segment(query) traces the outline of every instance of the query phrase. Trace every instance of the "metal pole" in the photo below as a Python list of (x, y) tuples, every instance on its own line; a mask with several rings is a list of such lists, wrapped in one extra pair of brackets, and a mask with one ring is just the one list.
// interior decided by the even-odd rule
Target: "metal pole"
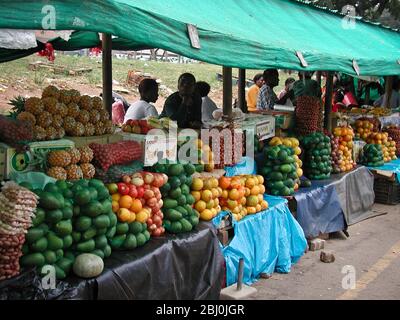
[(246, 99), (245, 95), (246, 81), (246, 70), (244, 69), (239, 69), (238, 80), (238, 106), (242, 111), (246, 111)]
[(391, 106), (391, 101), (393, 89), (393, 76), (388, 76), (386, 77), (385, 86), (385, 96), (387, 97), (386, 101), (386, 105), (382, 107), (389, 108), (390, 110)]
[(239, 261), (238, 273), (237, 290), (238, 291), (240, 291), (242, 288), (243, 283), (244, 265), (244, 260), (242, 257)]
[(111, 114), (112, 112), (112, 35), (103, 33), (102, 36), (102, 69), (103, 75), (103, 103), (106, 110)]
[(332, 130), (332, 106), (333, 86), (333, 79), (334, 75), (333, 72), (328, 72), (327, 77), (326, 87), (325, 104), (325, 111), (324, 126), (330, 133)]
[(223, 115), (228, 118), (231, 118), (232, 114), (232, 68), (228, 67), (223, 67)]

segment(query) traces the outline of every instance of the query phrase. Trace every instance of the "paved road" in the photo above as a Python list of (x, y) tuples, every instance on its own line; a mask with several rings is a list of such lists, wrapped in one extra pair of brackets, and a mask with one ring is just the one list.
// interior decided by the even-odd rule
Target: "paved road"
[[(320, 251), (308, 252), (292, 270), (290, 274), (273, 274), (270, 279), (261, 279), (253, 285), (259, 290), (255, 298), (263, 300), (300, 299), (344, 299), (348, 300), (357, 299), (400, 299), (400, 205), (394, 206), (377, 205), (374, 206), (374, 210), (385, 214), (359, 223), (349, 228), (350, 238), (346, 238), (342, 233), (337, 233), (325, 242), (325, 249), (334, 251), (336, 259), (335, 263), (327, 264), (319, 261)], [(355, 273), (355, 290), (345, 290), (341, 285), (345, 276), (344, 284), (351, 285), (351, 271), (352, 266)], [(342, 273), (344, 266), (351, 266), (348, 274)]]

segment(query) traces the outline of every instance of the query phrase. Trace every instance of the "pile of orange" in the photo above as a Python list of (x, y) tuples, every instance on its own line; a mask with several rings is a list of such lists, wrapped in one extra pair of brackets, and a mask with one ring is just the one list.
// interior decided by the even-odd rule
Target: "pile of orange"
[(222, 194), (220, 198), (220, 203), (223, 210), (231, 211), (237, 221), (239, 221), (249, 214), (254, 214), (268, 208), (268, 203), (264, 200), (263, 195), (265, 193), (264, 178), (259, 175), (243, 175), (241, 176), (236, 176), (231, 178), (223, 177), (219, 178), (219, 186), (222, 190)]
[(345, 172), (350, 171), (354, 168), (356, 164), (353, 159), (353, 140), (355, 135), (353, 129), (350, 127), (338, 127), (334, 129), (333, 135), (339, 138), (339, 145), (338, 152), (341, 157), (342, 161), (340, 163), (340, 168), (341, 172)]
[(374, 124), (371, 121), (367, 120), (357, 120), (355, 123), (356, 138), (361, 139), (365, 141), (367, 141), (367, 140), (369, 136), (372, 132), (376, 131)]
[(141, 201), (139, 199), (135, 199), (128, 195), (121, 196), (118, 192), (112, 195), (112, 208), (113, 212), (117, 215), (119, 221), (125, 223), (131, 223), (135, 221), (142, 223), (144, 223), (150, 218), (151, 212), (148, 208), (144, 208)]
[(396, 154), (396, 144), (387, 132), (382, 133), (378, 132), (373, 132), (375, 133), (371, 133), (367, 139), (367, 143), (370, 144), (378, 144), (382, 146), (382, 150), (384, 157), (384, 161), (387, 162), (397, 159)]
[(222, 194), (222, 190), (219, 186), (219, 182), (217, 178), (193, 178), (192, 183), (191, 189), (191, 193), (195, 200), (194, 208), (200, 213), (200, 219), (207, 221), (209, 221), (215, 217), (221, 210), (219, 198)]

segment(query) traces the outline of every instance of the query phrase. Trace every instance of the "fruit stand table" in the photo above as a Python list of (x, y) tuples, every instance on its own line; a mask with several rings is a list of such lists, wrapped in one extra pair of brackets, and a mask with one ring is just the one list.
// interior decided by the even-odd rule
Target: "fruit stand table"
[[(249, 285), (257, 280), (262, 273), (271, 274), (275, 271), (286, 273), (290, 272), (292, 264), (297, 262), (305, 252), (307, 244), (303, 231), (292, 215), (287, 205), (287, 200), (280, 197), (267, 196), (263, 197), (268, 201), (270, 208), (255, 215), (250, 215), (238, 222), (234, 222), (233, 226), (235, 235), (230, 243), (224, 248), (221, 244), (226, 263), (226, 277), (227, 287), (237, 282), (239, 259), (244, 258), (244, 273), (243, 282)], [(228, 213), (223, 212), (214, 219), (213, 222), (217, 227)]]
[(87, 280), (71, 277), (64, 281), (58, 281), (56, 290), (45, 290), (39, 289), (41, 281), (39, 277), (34, 278), (30, 275), (17, 277), (0, 283), (0, 300), (9, 298), (18, 299), (52, 299), (137, 300), (218, 299), (223, 282), (224, 272), (224, 263), (215, 229), (212, 224), (203, 222), (197, 227), (197, 231), (176, 236), (170, 235), (156, 239), (152, 238), (146, 245), (133, 251), (115, 252), (105, 262), (105, 268), (102, 274), (94, 279)]

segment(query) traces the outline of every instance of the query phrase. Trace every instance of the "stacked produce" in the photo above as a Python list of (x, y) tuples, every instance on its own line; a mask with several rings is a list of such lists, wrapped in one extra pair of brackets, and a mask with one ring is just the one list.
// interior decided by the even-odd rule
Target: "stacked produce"
[(265, 179), (267, 188), (270, 193), (275, 196), (289, 196), (294, 194), (295, 190), (299, 188), (299, 177), (298, 173), (302, 173), (301, 169), (298, 169), (295, 157), (295, 149), (282, 145), (278, 145), (274, 146), (270, 146), (264, 149), (264, 167), (259, 171)]
[(112, 238), (117, 220), (112, 210), (112, 203), (107, 189), (100, 180), (79, 180), (73, 183), (59, 180), (55, 184), (50, 183), (45, 186), (44, 190), (35, 190), (40, 199), (33, 225), (28, 231), (26, 238), (27, 242), (24, 246), (24, 255), (21, 259), (21, 265), (41, 267), (46, 264), (54, 266), (57, 279), (64, 279), (70, 272), (76, 256), (82, 253), (91, 253), (97, 255), (103, 259), (111, 255), (111, 248), (108, 244), (108, 238)]
[(166, 230), (172, 233), (181, 233), (191, 231), (199, 222), (199, 213), (193, 207), (195, 200), (190, 191), (191, 186), (193, 181), (192, 176), (195, 172), (195, 168), (191, 163), (185, 164), (178, 163), (172, 164), (163, 164), (157, 163), (154, 167), (154, 171), (168, 175), (168, 182), (160, 188), (162, 194), (163, 204), (162, 211), (164, 215), (164, 226)]
[(0, 196), (0, 281), (18, 275), (20, 271), (20, 267), (19, 260), (22, 255), (22, 248), (25, 241), (25, 235), (27, 231), (31, 226), (38, 200), (35, 194), (24, 188), (19, 186), (13, 182), (7, 182), (3, 187)]
[(302, 96), (297, 98), (297, 104), (295, 118), (296, 116), (296, 130), (299, 135), (306, 135), (311, 133), (317, 131), (321, 130), (322, 124), (322, 105), (320, 99), (315, 97), (307, 96)]
[(369, 144), (377, 144), (382, 146), (382, 150), (384, 158), (384, 162), (389, 162), (393, 160), (397, 159), (396, 154), (396, 145), (392, 138), (389, 138), (389, 134), (387, 132), (381, 133), (374, 132), (369, 135), (366, 142)]
[(177, 129), (177, 124), (169, 118), (163, 118), (159, 119), (156, 117), (151, 117), (146, 120), (128, 120), (122, 127), (122, 132), (141, 134), (147, 134), (150, 130), (155, 129), (160, 129), (168, 131), (171, 129)]
[(129, 176), (135, 173), (143, 170), (143, 162), (135, 160), (124, 165), (114, 165), (110, 167), (107, 171), (104, 170), (99, 167), (95, 168), (95, 178), (100, 180), (107, 184), (112, 183), (116, 181), (121, 181), (124, 176)]
[(95, 175), (96, 171), (94, 165), (91, 163), (93, 159), (94, 155), (92, 150), (89, 146), (85, 146), (78, 149), (74, 148), (67, 150), (60, 150), (52, 151), (47, 154), (47, 163), (48, 167), (47, 171), (47, 175), (52, 177), (58, 180), (78, 180), (83, 178), (86, 179), (92, 179)]
[(42, 98), (33, 97), (25, 100), (23, 108), (17, 107), (18, 111), (17, 119), (23, 121), (31, 123), (34, 127), (34, 133), (36, 141), (60, 139), (65, 135), (74, 136), (87, 136), (102, 135), (108, 133), (113, 133), (113, 125), (108, 112), (104, 108), (102, 99), (99, 97), (82, 96), (77, 90), (60, 90), (53, 86), (48, 86), (43, 91)]
[(245, 140), (243, 137), (243, 132), (240, 130), (236, 130), (233, 128), (212, 128), (213, 131), (218, 130), (219, 135), (219, 139), (211, 139), (210, 143), (207, 144), (211, 146), (212, 154), (219, 160), (215, 162), (215, 169), (223, 169), (227, 166), (233, 166), (240, 162), (242, 158), (245, 148)]
[(385, 128), (384, 131), (388, 133), (389, 137), (395, 142), (396, 146), (396, 155), (399, 156), (400, 154), (400, 127), (393, 125), (392, 125)]
[(305, 155), (304, 167), (305, 171), (305, 175), (309, 178), (313, 180), (318, 180), (329, 179), (332, 170), (331, 161), (331, 142), (329, 137), (323, 134), (318, 132), (319, 133), (313, 133), (305, 137), (302, 141), (302, 146), (304, 147)]
[(28, 142), (32, 141), (34, 137), (33, 134), (33, 128), (31, 124), (22, 121), (16, 120), (0, 115), (0, 138), (2, 142), (4, 142), (10, 146), (14, 147), (17, 151), (21, 152), (25, 151), (25, 147)]
[(384, 165), (384, 158), (382, 148), (382, 146), (378, 144), (368, 144), (364, 146), (363, 150), (363, 154), (361, 158), (361, 163), (367, 166), (372, 167), (378, 167)]
[(191, 194), (195, 201), (194, 207), (200, 214), (200, 219), (207, 221), (211, 220), (221, 211), (221, 207), (219, 204), (219, 198), (222, 194), (222, 190), (219, 186), (218, 179), (214, 178), (193, 178), (191, 189)]
[(336, 127), (333, 133), (333, 137), (331, 137), (331, 146), (332, 150), (331, 154), (332, 158), (332, 165), (334, 173), (346, 172), (351, 170), (355, 167), (356, 163), (354, 162), (352, 154), (354, 133), (351, 127)]
[(371, 133), (379, 131), (380, 123), (378, 119), (376, 118), (366, 118), (362, 117), (364, 118), (360, 118), (354, 123), (356, 133), (355, 137), (358, 139), (362, 139), (362, 140), (366, 141)]

